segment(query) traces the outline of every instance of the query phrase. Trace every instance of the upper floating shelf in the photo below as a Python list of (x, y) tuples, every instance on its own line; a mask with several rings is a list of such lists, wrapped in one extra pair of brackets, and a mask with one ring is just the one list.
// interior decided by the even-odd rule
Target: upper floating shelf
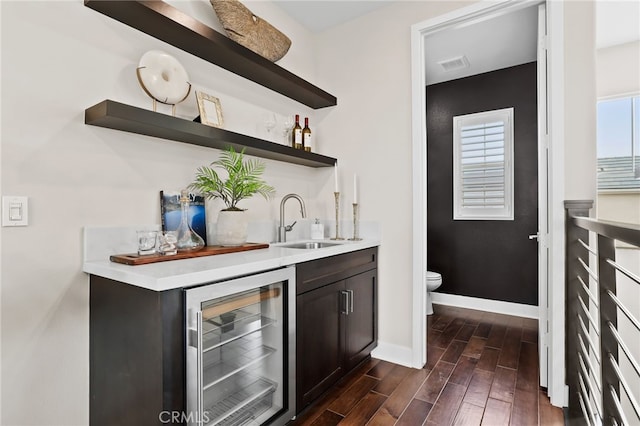
[(315, 109), (337, 105), (337, 98), (237, 43), (172, 6), (161, 1), (84, 0), (86, 6), (205, 60)]
[(259, 157), (313, 167), (326, 167), (333, 166), (337, 160), (333, 158), (248, 136), (160, 113), (124, 104), (110, 100), (105, 100), (85, 110), (85, 124), (124, 131), (218, 149), (225, 149), (231, 145), (237, 152), (245, 148), (245, 154)]

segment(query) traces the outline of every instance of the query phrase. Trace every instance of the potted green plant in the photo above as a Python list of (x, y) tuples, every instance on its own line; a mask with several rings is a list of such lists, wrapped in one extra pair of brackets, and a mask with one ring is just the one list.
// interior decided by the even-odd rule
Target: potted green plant
[[(275, 189), (267, 184), (261, 177), (265, 169), (265, 163), (257, 159), (244, 160), (244, 149), (237, 153), (231, 146), (225, 151), (223, 151), (219, 159), (211, 163), (210, 167), (206, 166), (198, 168), (194, 182), (190, 184), (189, 188), (203, 194), (206, 198), (222, 200), (226, 206), (219, 214), (215, 234), (217, 243), (226, 246), (235, 246), (244, 244), (247, 239), (247, 231), (248, 223), (244, 209), (239, 208), (237, 204), (242, 200), (257, 194), (262, 195), (267, 201), (274, 195)], [(226, 179), (218, 173), (217, 168), (226, 171)]]

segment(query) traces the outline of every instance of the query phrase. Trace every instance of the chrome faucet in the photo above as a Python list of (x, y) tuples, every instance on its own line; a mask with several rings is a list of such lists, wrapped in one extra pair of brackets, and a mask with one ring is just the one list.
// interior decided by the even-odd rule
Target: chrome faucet
[(294, 198), (298, 200), (300, 204), (302, 218), (306, 218), (306, 208), (303, 199), (299, 195), (295, 194), (286, 194), (282, 199), (280, 205), (280, 221), (278, 231), (278, 242), (286, 242), (286, 233), (292, 230), (297, 221), (295, 221), (290, 225), (285, 225), (285, 216), (284, 207), (287, 200), (291, 198)]

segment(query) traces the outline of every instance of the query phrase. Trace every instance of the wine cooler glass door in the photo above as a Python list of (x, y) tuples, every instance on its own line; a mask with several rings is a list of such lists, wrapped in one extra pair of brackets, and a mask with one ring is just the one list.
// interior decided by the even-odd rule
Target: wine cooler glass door
[(187, 419), (189, 425), (237, 425), (284, 424), (293, 417), (295, 410), (294, 403), (295, 341), (294, 318), (295, 276), (294, 267), (277, 270), (196, 288), (186, 291), (187, 311)]

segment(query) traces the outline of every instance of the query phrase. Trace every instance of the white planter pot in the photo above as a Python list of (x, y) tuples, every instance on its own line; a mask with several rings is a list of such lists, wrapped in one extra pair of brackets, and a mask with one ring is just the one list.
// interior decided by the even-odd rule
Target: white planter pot
[(247, 241), (248, 229), (248, 221), (246, 213), (243, 211), (220, 211), (219, 214), (216, 229), (215, 239), (218, 244), (224, 246), (238, 246), (243, 244)]

